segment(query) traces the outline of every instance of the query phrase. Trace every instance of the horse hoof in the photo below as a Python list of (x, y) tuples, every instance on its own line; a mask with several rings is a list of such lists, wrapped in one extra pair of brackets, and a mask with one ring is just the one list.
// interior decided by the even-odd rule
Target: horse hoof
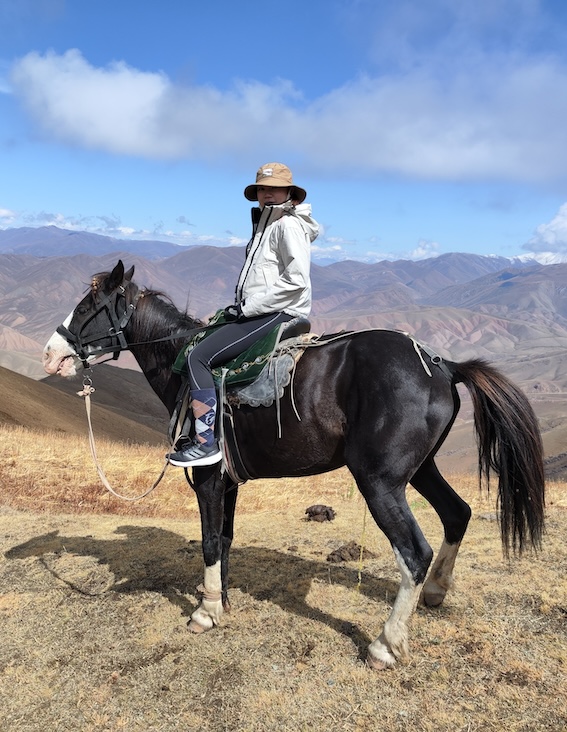
[(366, 663), (369, 668), (374, 671), (382, 671), (390, 669), (394, 667), (396, 663), (395, 659), (388, 653), (388, 658), (378, 658), (371, 653), (369, 651), (366, 659)]
[(385, 671), (388, 667), (384, 663), (375, 659), (368, 657), (366, 663), (369, 668), (374, 671)]
[(201, 634), (207, 631), (208, 629), (202, 625), (193, 620), (191, 620), (188, 624), (188, 630), (192, 633), (197, 634)]
[(374, 671), (384, 671), (389, 669), (393, 667), (393, 665), (385, 662), (379, 659), (374, 658), (369, 655), (366, 660), (366, 663), (369, 668)]

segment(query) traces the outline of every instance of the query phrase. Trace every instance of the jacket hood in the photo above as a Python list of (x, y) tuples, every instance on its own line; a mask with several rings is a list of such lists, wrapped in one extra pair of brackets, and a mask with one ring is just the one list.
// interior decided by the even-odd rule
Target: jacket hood
[(312, 209), (310, 204), (303, 203), (297, 205), (295, 208), (295, 214), (299, 219), (302, 225), (309, 237), (312, 243), (317, 238), (319, 231), (319, 226), (318, 224), (311, 214)]
[[(283, 215), (288, 214), (295, 216), (300, 222), (311, 242), (317, 238), (319, 231), (319, 225), (311, 214), (312, 209), (311, 204), (304, 203), (293, 206), (288, 202), (267, 207), (263, 210), (256, 207), (252, 208), (252, 221), (257, 225), (261, 219), (264, 219), (264, 226), (282, 217)], [(266, 218), (262, 214), (267, 214)]]

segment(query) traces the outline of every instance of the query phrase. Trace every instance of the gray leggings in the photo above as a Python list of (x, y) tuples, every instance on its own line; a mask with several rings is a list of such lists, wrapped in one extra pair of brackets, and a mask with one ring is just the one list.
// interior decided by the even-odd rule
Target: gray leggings
[(189, 352), (187, 359), (190, 390), (214, 388), (214, 384), (211, 369), (235, 358), (281, 323), (290, 321), (294, 316), (279, 312), (259, 316), (252, 318), (243, 318), (238, 321), (228, 323), (214, 331)]

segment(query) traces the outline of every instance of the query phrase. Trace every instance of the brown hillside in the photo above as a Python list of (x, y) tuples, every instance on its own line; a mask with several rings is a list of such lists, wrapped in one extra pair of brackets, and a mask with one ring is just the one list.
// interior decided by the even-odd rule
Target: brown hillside
[[(567, 471), (567, 461), (562, 457), (567, 439), (567, 303), (567, 265), (516, 267), (508, 260), (453, 254), (419, 262), (383, 262), (372, 265), (356, 262), (341, 262), (324, 267), (312, 265), (314, 301), (312, 315), (313, 332), (335, 332), (343, 329), (390, 328), (406, 331), (447, 359), (458, 360), (481, 357), (497, 365), (529, 394), (541, 420), (550, 470)], [(0, 327), (5, 338), (0, 364), (37, 378), (41, 377), (28, 358), (23, 363), (16, 354), (36, 357), (43, 344), (80, 298), (93, 273), (112, 268), (120, 255), (116, 253), (97, 257), (86, 253), (70, 257), (35, 257), (0, 254)], [(126, 266), (136, 265), (135, 280), (140, 286), (157, 289), (169, 295), (178, 307), (202, 318), (232, 300), (234, 283), (243, 259), (243, 248), (194, 247), (155, 262), (126, 252), (122, 257)], [(120, 377), (120, 370), (97, 366), (94, 403), (164, 436), (168, 416), (140, 373)], [(464, 461), (474, 469), (476, 457), (473, 439), (459, 421), (443, 448), (439, 462), (458, 465)], [(44, 381), (73, 400), (73, 416), (83, 422), (84, 408), (73, 384), (53, 377)], [(117, 364), (131, 369), (132, 363), (125, 353)], [(127, 439), (137, 428), (120, 431), (118, 439)]]
[[(94, 366), (92, 373), (92, 381), (96, 391), (92, 398), (100, 406), (140, 423), (166, 436), (169, 421), (169, 416), (166, 409), (149, 385), (141, 371), (137, 371), (127, 368), (118, 368), (104, 364)], [(58, 376), (48, 376), (41, 381), (45, 384), (68, 395), (74, 396), (81, 387), (80, 379), (65, 379)]]
[[(38, 382), (4, 368), (0, 366), (0, 423), (22, 426), (39, 431), (55, 431), (87, 436), (87, 422), (85, 408), (82, 397), (64, 393), (44, 383)], [(165, 434), (98, 405), (96, 391), (92, 398), (92, 420), (95, 434), (113, 441), (157, 445), (166, 444)], [(81, 382), (77, 380), (75, 392), (81, 389)]]

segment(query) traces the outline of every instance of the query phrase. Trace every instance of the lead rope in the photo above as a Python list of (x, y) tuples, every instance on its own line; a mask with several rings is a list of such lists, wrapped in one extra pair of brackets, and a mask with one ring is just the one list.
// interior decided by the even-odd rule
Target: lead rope
[(83, 381), (83, 389), (76, 394), (84, 397), (89, 431), (89, 442), (91, 454), (98, 474), (105, 488), (113, 495), (121, 500), (130, 501), (135, 501), (140, 500), (146, 497), (155, 489), (162, 479), (169, 464), (167, 457), (160, 475), (151, 487), (143, 493), (137, 496), (125, 496), (120, 494), (114, 490), (108, 481), (104, 472), (98, 460), (91, 419), (91, 395), (95, 390), (92, 384), (92, 379), (88, 376), (84, 376)]

